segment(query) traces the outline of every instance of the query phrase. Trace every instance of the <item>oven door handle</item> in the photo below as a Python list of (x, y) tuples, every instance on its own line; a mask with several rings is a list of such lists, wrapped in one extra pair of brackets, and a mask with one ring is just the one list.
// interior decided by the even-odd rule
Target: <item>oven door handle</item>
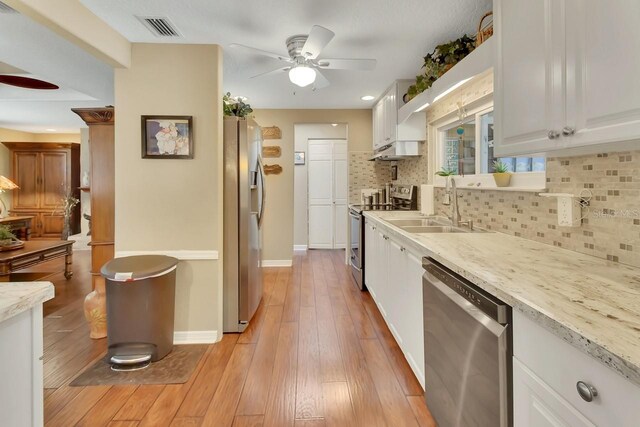
[(353, 212), (354, 211), (349, 211), (349, 214), (352, 218), (360, 220), (361, 218), (361, 214)]

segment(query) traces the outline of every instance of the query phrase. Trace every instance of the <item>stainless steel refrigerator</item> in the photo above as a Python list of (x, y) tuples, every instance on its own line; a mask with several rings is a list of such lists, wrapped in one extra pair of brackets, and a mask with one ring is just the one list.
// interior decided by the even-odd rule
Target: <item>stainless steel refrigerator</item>
[(260, 127), (253, 119), (233, 117), (224, 117), (224, 251), (223, 255), (224, 281), (223, 287), (224, 297), (224, 332), (242, 332), (251, 320), (262, 298), (263, 290), (261, 249), (262, 245), (262, 219), (264, 214), (265, 192), (264, 172), (261, 158), (262, 150), (262, 132)]

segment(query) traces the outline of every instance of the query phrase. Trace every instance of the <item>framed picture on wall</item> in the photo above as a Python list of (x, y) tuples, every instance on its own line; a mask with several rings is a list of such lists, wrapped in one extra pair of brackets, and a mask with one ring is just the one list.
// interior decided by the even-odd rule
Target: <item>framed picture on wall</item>
[(145, 116), (141, 116), (142, 146), (142, 158), (163, 159), (193, 159), (193, 139), (192, 116)]
[(304, 165), (305, 163), (305, 152), (301, 151), (298, 151), (294, 153), (294, 164), (297, 165)]

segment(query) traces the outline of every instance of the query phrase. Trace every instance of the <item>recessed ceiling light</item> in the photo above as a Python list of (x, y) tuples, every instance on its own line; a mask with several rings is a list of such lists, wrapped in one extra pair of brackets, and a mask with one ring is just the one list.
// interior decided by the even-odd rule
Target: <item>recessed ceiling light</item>
[(331, 124), (333, 127), (337, 127), (338, 125), (338, 123), (333, 123)]
[(375, 99), (375, 97), (370, 95), (366, 95), (361, 97), (361, 99), (364, 101), (369, 101)]
[(48, 132), (56, 132), (56, 129), (50, 128), (46, 129), (44, 129)]

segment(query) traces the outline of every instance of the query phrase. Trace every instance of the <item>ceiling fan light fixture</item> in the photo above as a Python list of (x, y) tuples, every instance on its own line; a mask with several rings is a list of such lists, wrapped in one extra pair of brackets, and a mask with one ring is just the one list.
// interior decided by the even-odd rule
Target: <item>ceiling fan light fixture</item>
[(289, 78), (292, 83), (300, 87), (305, 87), (311, 84), (315, 81), (316, 77), (316, 72), (313, 68), (303, 65), (291, 68), (289, 72)]

